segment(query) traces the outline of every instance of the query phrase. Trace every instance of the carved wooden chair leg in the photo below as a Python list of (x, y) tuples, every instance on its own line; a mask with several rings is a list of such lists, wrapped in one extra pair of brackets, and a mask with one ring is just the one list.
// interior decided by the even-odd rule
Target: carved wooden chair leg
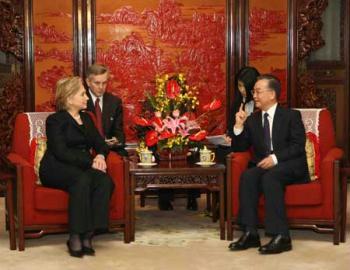
[(12, 181), (8, 181), (7, 185), (7, 189), (6, 204), (8, 218), (9, 224), (9, 230), (10, 248), (11, 250), (15, 250), (16, 248), (16, 235), (15, 228), (14, 213), (14, 209), (13, 202), (14, 204), (13, 191), (13, 185)]
[(347, 179), (350, 175), (350, 168), (342, 168), (341, 171), (341, 180), (342, 178), (341, 187), (341, 201), (342, 199), (341, 206), (341, 219), (340, 238), (340, 242), (345, 242), (346, 240), (346, 231), (347, 211)]
[(233, 239), (233, 229), (232, 222), (229, 220), (227, 220), (227, 240), (228, 240), (232, 241)]

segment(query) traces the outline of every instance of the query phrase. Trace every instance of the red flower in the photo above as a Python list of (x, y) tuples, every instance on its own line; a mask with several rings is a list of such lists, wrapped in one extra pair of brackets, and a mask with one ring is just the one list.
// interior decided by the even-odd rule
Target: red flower
[(175, 135), (173, 134), (169, 131), (166, 130), (162, 132), (159, 136), (159, 140), (167, 139), (172, 137)]
[(203, 106), (203, 110), (208, 111), (213, 111), (219, 109), (221, 106), (222, 105), (220, 100), (214, 99), (212, 102)]
[(166, 93), (167, 95), (170, 99), (174, 99), (178, 94), (179, 96), (180, 91), (180, 87), (177, 82), (178, 81), (173, 80), (169, 80), (167, 83), (166, 87), (167, 89)]
[(133, 122), (137, 125), (145, 127), (147, 126), (151, 126), (151, 123), (146, 119), (142, 117), (136, 116), (133, 118)]
[(155, 126), (159, 128), (161, 128), (163, 125), (162, 119), (159, 117), (154, 116), (154, 117), (151, 118), (150, 122)]
[(202, 130), (198, 132), (189, 136), (189, 139), (192, 141), (201, 141), (205, 139), (207, 134), (208, 133), (204, 130)]
[(150, 147), (155, 145), (156, 143), (157, 145), (158, 139), (158, 133), (156, 131), (152, 130), (151, 130), (146, 133), (145, 138), (146, 145)]

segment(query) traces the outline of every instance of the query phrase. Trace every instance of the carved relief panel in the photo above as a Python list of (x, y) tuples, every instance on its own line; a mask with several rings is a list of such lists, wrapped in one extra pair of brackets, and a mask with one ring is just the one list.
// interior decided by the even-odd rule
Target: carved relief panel
[(271, 73), (278, 77), (281, 80), (282, 88), (280, 99), (280, 103), (287, 103), (287, 62), (288, 48), (287, 44), (288, 38), (287, 26), (288, 18), (288, 1), (272, 0), (265, 1), (255, 0), (249, 0), (249, 23), (248, 21), (249, 36), (248, 64), (257, 68), (260, 73)]
[[(110, 91), (122, 98), (124, 106), (124, 122), (128, 141), (136, 139), (132, 127), (132, 117), (140, 111), (146, 92), (155, 93), (155, 76), (159, 74), (181, 72), (185, 74), (189, 85), (198, 87), (200, 104), (205, 104), (215, 97), (223, 101), (223, 108), (226, 106), (226, 74), (225, 70), (226, 60), (226, 0), (204, 0), (200, 1), (188, 0), (155, 0), (143, 2), (137, 1), (118, 1), (96, 0), (96, 35), (97, 61), (104, 63), (110, 67), (113, 78), (109, 86)], [(215, 120), (217, 125), (213, 133), (223, 133), (226, 128), (226, 120), (224, 108)]]
[(72, 15), (73, 5), (73, 1), (69, 0), (57, 1), (49, 1), (33, 0), (33, 45), (34, 51), (35, 103), (35, 111), (51, 111), (55, 110), (54, 105), (54, 99), (55, 87), (57, 80), (65, 76), (73, 74), (73, 20)]

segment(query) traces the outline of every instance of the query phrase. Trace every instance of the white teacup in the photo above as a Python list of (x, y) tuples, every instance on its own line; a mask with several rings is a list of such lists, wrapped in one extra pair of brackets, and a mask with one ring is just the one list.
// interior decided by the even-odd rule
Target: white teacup
[(215, 158), (215, 153), (210, 150), (206, 148), (206, 146), (204, 146), (204, 148), (199, 151), (200, 155), (200, 162), (205, 163), (213, 162)]
[(151, 151), (147, 149), (144, 150), (139, 153), (139, 156), (141, 163), (152, 163), (153, 161), (153, 155), (152, 151)]

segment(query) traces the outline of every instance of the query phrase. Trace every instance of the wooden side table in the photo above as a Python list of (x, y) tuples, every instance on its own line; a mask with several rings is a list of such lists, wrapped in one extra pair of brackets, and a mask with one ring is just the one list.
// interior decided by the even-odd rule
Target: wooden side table
[[(217, 199), (219, 199), (219, 209), (220, 213), (219, 217), (220, 239), (225, 240), (225, 216), (224, 206), (225, 208), (224, 188), (225, 166), (222, 164), (216, 164), (210, 167), (201, 167), (188, 161), (160, 161), (156, 166), (146, 167), (138, 166), (136, 161), (130, 161), (128, 168), (131, 186), (130, 190), (131, 204), (131, 215), (130, 219), (131, 229), (131, 237), (133, 242), (135, 239), (135, 211), (134, 198), (135, 190), (150, 188), (186, 189), (191, 188), (199, 189), (204, 188), (212, 192), (216, 192), (220, 196), (214, 196), (213, 205), (217, 205)], [(215, 214), (214, 219), (218, 219), (214, 210)]]
[(11, 173), (0, 172), (0, 189), (5, 191), (6, 205), (7, 218), (9, 225), (9, 231), (10, 249), (15, 251), (16, 247), (16, 241), (15, 228), (14, 211), (14, 207), (13, 182), (15, 178), (15, 175)]

